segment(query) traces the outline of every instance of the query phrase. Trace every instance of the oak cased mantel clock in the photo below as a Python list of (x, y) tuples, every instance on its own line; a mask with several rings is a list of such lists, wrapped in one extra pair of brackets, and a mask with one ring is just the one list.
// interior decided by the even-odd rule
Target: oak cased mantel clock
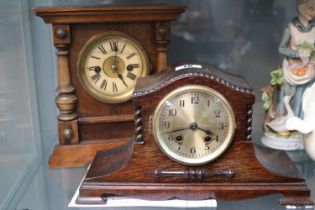
[(304, 180), (285, 152), (264, 148), (254, 144), (251, 137), (253, 105), (255, 101), (255, 96), (253, 91), (242, 78), (229, 75), (206, 65), (191, 63), (169, 67), (167, 70), (143, 79), (138, 79), (133, 96), (133, 103), (135, 107), (135, 136), (133, 140), (113, 150), (98, 152), (80, 187), (77, 203), (104, 203), (109, 196), (121, 196), (154, 200), (165, 200), (174, 198), (192, 200), (199, 200), (213, 198), (229, 200), (245, 199), (277, 193), (284, 195), (280, 202), (283, 205), (313, 205), (310, 196), (310, 191), (307, 187)]
[(185, 10), (185, 6), (169, 6), (117, 6), (83, 7), (35, 8), (34, 12), (46, 22), (52, 24), (53, 43), (56, 48), (58, 67), (58, 83), (56, 104), (60, 112), (58, 117), (59, 145), (55, 147), (49, 161), (49, 167), (72, 167), (84, 165), (93, 159), (96, 151), (114, 148), (126, 142), (133, 133), (134, 126), (133, 107), (131, 103), (131, 97), (137, 79), (161, 70), (167, 65), (167, 47), (170, 37), (170, 22), (174, 20)]

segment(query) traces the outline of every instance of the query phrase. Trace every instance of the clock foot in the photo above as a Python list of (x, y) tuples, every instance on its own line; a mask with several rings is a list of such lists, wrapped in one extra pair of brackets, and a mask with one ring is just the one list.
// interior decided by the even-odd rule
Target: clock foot
[(300, 196), (288, 195), (284, 194), (284, 198), (280, 200), (280, 204), (285, 206), (288, 207), (304, 207), (302, 208), (310, 207), (314, 207), (314, 204), (310, 197), (306, 195), (302, 196)]

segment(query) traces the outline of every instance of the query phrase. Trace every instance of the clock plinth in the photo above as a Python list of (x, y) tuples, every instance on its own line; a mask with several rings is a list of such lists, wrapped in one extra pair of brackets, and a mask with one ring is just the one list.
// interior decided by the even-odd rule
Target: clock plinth
[[(97, 151), (108, 150), (110, 150), (124, 144), (128, 141), (127, 137), (126, 139), (113, 139), (112, 141), (108, 141), (105, 145), (103, 141), (97, 142), (95, 142), (87, 144), (67, 145), (58, 145), (55, 147), (53, 152), (48, 162), (48, 166), (51, 168), (77, 167), (82, 167), (80, 166), (85, 165), (88, 163), (92, 162), (94, 156), (96, 155)], [(67, 158), (70, 156), (71, 154), (71, 158)], [(82, 155), (82, 153), (84, 154), (86, 155)]]
[(55, 47), (58, 65), (58, 83), (56, 105), (59, 110), (58, 120), (59, 142), (49, 160), (49, 166), (54, 168), (83, 166), (91, 162), (95, 154), (99, 150), (110, 149), (127, 141), (133, 134), (134, 127), (133, 120), (133, 106), (130, 99), (135, 84), (136, 78), (160, 71), (166, 67), (167, 61), (167, 46), (170, 40), (171, 29), (170, 22), (174, 20), (185, 11), (185, 6), (163, 5), (159, 6), (120, 6), (39, 8), (32, 10), (47, 23), (52, 24), (52, 31), (53, 43)]
[[(149, 155), (146, 148), (150, 145), (135, 145), (132, 158), (128, 161), (128, 150), (124, 144), (121, 150), (106, 154), (99, 152), (96, 156), (83, 182), (80, 187), (79, 196), (76, 202), (82, 204), (101, 204), (106, 202), (106, 197), (115, 196), (137, 198), (151, 200), (167, 200), (172, 199), (201, 200), (206, 199), (237, 200), (246, 199), (274, 194), (282, 194), (283, 196), (279, 202), (282, 205), (313, 205), (313, 201), (310, 198), (310, 191), (306, 185), (303, 178), (288, 157), (285, 152), (255, 146), (250, 142), (234, 144), (226, 156), (211, 164), (194, 167), (180, 166), (174, 162), (170, 163), (167, 157), (162, 154), (156, 155), (157, 151), (151, 150)], [(116, 171), (112, 168), (106, 167), (102, 169), (102, 165), (108, 165), (108, 160), (112, 160), (111, 166), (116, 166), (122, 163), (127, 164)], [(234, 173), (233, 177), (219, 173), (225, 171), (230, 168)], [(158, 178), (157, 169), (161, 172), (168, 172), (168, 176)], [(204, 172), (203, 176), (197, 173), (201, 170), (214, 173), (208, 176)], [(179, 171), (186, 175), (178, 176)], [(176, 172), (176, 176), (169, 173)]]
[[(166, 71), (148, 77), (144, 80), (139, 78), (133, 97), (133, 103), (136, 108), (135, 117), (135, 139), (112, 150), (98, 152), (80, 187), (77, 203), (104, 203), (107, 196), (120, 196), (156, 200), (165, 200), (174, 198), (192, 200), (199, 200), (212, 198), (228, 200), (234, 200), (245, 199), (279, 193), (284, 195), (280, 202), (283, 205), (313, 205), (310, 196), (310, 191), (307, 187), (303, 178), (288, 157), (285, 152), (269, 149), (254, 145), (251, 138), (252, 108), (255, 101), (255, 96), (252, 89), (240, 78), (229, 75), (202, 64), (187, 64), (168, 68)], [(197, 159), (203, 156), (208, 156), (217, 151), (221, 152), (215, 159), (195, 165), (188, 165), (192, 162), (171, 155), (170, 151), (159, 146), (159, 138), (165, 139), (169, 148), (177, 144), (182, 147), (173, 150), (178, 154), (193, 159)], [(227, 122), (227, 127), (231, 126), (230, 121), (226, 121), (223, 114), (224, 108), (219, 97), (226, 99), (227, 103), (231, 105), (235, 118), (235, 131), (233, 136), (216, 133), (222, 129), (221, 122)], [(163, 109), (161, 113), (168, 116), (169, 123), (160, 122), (154, 127), (155, 113), (159, 116), (159, 106)], [(207, 93), (216, 91), (218, 97), (210, 96), (209, 101), (214, 98), (215, 109), (205, 110), (209, 100), (202, 100), (202, 97), (207, 98)], [(176, 138), (171, 138), (155, 135), (160, 132), (169, 133), (175, 133), (191, 143), (187, 144)], [(207, 139), (199, 137), (200, 133), (213, 137), (219, 135), (219, 142), (222, 138), (223, 144), (215, 143), (209, 143)], [(196, 86), (201, 86), (213, 89), (196, 99)], [(198, 118), (182, 117), (183, 110), (189, 110)], [(191, 90), (189, 98), (185, 98), (181, 91), (185, 86)], [(195, 130), (200, 122), (206, 122), (203, 117), (211, 117), (212, 121)], [(223, 150), (218, 149), (226, 142), (232, 140), (228, 148)], [(219, 119), (215, 116), (217, 108), (222, 111)], [(182, 128), (183, 123), (187, 123), (192, 126)], [(172, 105), (170, 107), (160, 106), (160, 104)], [(212, 151), (207, 153), (202, 153), (204, 149)], [(174, 97), (180, 99), (173, 101)], [(176, 94), (170, 94), (177, 90)]]

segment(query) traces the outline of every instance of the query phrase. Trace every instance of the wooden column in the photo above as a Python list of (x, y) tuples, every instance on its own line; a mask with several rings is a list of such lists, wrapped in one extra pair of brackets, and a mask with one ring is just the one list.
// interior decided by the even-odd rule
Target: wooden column
[(54, 44), (56, 48), (56, 52), (58, 65), (58, 86), (57, 91), (56, 104), (59, 110), (58, 120), (59, 138), (60, 144), (74, 144), (79, 143), (78, 136), (77, 120), (78, 116), (75, 109), (77, 104), (78, 99), (75, 93), (75, 89), (72, 85), (71, 80), (69, 65), (69, 49), (71, 42), (69, 25), (53, 25), (53, 32)]
[(169, 42), (171, 32), (170, 23), (168, 22), (157, 22), (156, 25), (156, 31), (155, 35), (156, 49), (158, 53), (157, 56), (157, 69), (156, 69), (158, 72), (163, 70), (163, 69), (167, 67), (167, 53), (168, 51), (167, 46)]

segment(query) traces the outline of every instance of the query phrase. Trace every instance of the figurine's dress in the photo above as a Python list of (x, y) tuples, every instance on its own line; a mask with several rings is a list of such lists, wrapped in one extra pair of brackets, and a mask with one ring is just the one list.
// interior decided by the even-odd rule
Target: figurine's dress
[[(281, 48), (280, 52), (286, 56), (283, 61), (284, 83), (281, 88), (277, 109), (277, 111), (280, 116), (286, 114), (286, 110), (283, 101), (283, 97), (287, 95), (293, 96), (290, 103), (294, 113), (298, 117), (303, 118), (303, 113), (301, 107), (302, 97), (304, 90), (308, 87), (313, 84), (315, 73), (313, 63), (303, 67), (305, 68), (304, 74), (297, 75), (292, 66), (297, 66), (301, 65), (302, 61), (299, 57), (298, 50), (298, 46), (305, 43), (309, 44), (314, 45), (315, 41), (315, 29), (313, 21), (306, 29), (299, 20), (295, 17), (288, 25), (283, 37), (280, 47)], [(286, 47), (283, 46), (285, 43)], [(299, 67), (302, 68), (302, 66)]]
[[(286, 57), (283, 62), (284, 77), (285, 81), (292, 85), (300, 85), (305, 84), (311, 81), (315, 76), (315, 72), (311, 66), (307, 67), (306, 68), (305, 74), (301, 75), (302, 74), (298, 75), (289, 67), (291, 66), (296, 62), (301, 62), (297, 59)], [(315, 41), (315, 27), (314, 27), (308, 32), (301, 32), (294, 26), (292, 22), (288, 24), (288, 29), (289, 27), (291, 37), (290, 40), (289, 44), (289, 48), (295, 51), (298, 51), (298, 46), (304, 44), (302, 43), (307, 43), (313, 45), (314, 45)]]

